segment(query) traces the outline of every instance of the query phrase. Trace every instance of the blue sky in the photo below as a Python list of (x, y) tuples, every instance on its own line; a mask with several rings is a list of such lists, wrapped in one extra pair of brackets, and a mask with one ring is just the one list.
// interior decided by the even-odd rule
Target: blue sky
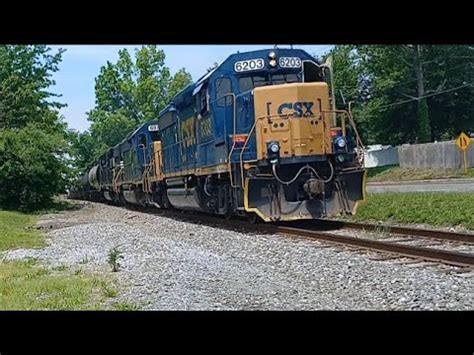
[[(89, 128), (86, 112), (92, 109), (95, 103), (94, 87), (95, 83), (94, 79), (100, 73), (100, 68), (108, 61), (115, 62), (118, 58), (118, 49), (127, 48), (133, 53), (135, 49), (141, 46), (123, 45), (55, 45), (50, 47), (54, 49), (61, 48), (67, 49), (59, 66), (59, 71), (54, 74), (55, 86), (51, 88), (52, 92), (62, 94), (60, 101), (67, 104), (61, 111), (69, 127), (81, 131)], [(165, 51), (166, 57), (166, 64), (173, 74), (182, 67), (187, 69), (195, 80), (202, 76), (214, 62), (220, 62), (236, 51), (247, 51), (264, 48), (270, 48), (274, 45), (164, 45), (159, 47)], [(294, 48), (301, 48), (312, 54), (322, 54), (328, 51), (332, 46), (328, 45), (295, 45)]]

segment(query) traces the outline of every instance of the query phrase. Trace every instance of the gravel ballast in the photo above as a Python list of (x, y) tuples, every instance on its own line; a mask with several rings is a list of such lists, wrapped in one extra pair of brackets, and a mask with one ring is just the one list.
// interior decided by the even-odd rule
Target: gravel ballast
[[(43, 217), (40, 224), (47, 232), (48, 247), (42, 249), (16, 250), (3, 253), (3, 257), (8, 259), (35, 258), (51, 266), (80, 267), (90, 271), (113, 274), (119, 289), (115, 302), (125, 302), (139, 305), (143, 309), (172, 310), (424, 310), (471, 310), (474, 304), (472, 273), (456, 273), (454, 268), (426, 265), (418, 266), (391, 261), (375, 261), (363, 255), (336, 247), (328, 247), (315, 241), (289, 238), (277, 235), (250, 234), (176, 220), (170, 218), (102, 204), (80, 201), (81, 209)], [(116, 246), (122, 253), (119, 272), (112, 273), (108, 261), (109, 251)]]

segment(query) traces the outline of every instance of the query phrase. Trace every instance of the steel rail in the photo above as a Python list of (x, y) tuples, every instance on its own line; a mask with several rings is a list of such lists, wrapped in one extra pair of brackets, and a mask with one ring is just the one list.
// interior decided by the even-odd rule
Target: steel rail
[(457, 266), (470, 267), (474, 266), (474, 255), (458, 252), (429, 248), (386, 242), (372, 240), (327, 233), (304, 229), (280, 226), (275, 226), (274, 229), (277, 233), (295, 236), (301, 236), (333, 243), (349, 246), (354, 246), (372, 250), (386, 252), (408, 257), (413, 257), (431, 261), (440, 262)]
[(331, 220), (318, 220), (318, 223), (322, 222), (328, 226), (340, 227), (344, 228), (373, 231), (384, 230), (389, 234), (395, 234), (427, 238), (445, 240), (474, 244), (474, 234), (444, 231), (438, 230), (404, 227), (381, 224), (362, 223), (345, 221)]

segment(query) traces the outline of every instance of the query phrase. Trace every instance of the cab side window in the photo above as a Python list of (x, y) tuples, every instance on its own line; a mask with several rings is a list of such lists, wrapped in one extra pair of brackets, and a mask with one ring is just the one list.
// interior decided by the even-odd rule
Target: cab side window
[(218, 106), (222, 107), (225, 106), (229, 106), (231, 105), (233, 100), (232, 99), (231, 95), (227, 95), (232, 92), (231, 84), (231, 80), (227, 77), (224, 77), (216, 79), (215, 83), (216, 89), (216, 97)]
[(207, 85), (203, 85), (199, 92), (195, 97), (195, 101), (197, 112), (198, 113), (203, 114), (207, 112), (208, 110), (208, 100)]
[(241, 93), (249, 91), (253, 89), (253, 82), (252, 77), (240, 77), (239, 80), (239, 88)]
[(144, 134), (140, 134), (139, 136), (139, 140), (138, 142), (139, 146), (143, 145), (143, 147), (146, 147), (147, 142), (146, 135)]

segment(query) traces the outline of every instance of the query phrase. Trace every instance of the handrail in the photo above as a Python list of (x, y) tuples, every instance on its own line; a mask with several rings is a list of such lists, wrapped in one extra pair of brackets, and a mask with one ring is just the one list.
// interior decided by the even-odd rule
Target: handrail
[(250, 131), (247, 136), (246, 140), (241, 150), (239, 162), (240, 162), (241, 178), (241, 183), (243, 190), (244, 188), (244, 182), (243, 175), (244, 177), (243, 164), (243, 155), (248, 142), (256, 126), (257, 122), (257, 120), (256, 119)]
[[(320, 111), (324, 114), (325, 113), (340, 113), (345, 114), (349, 118), (349, 122), (354, 130), (356, 138), (356, 143), (358, 148), (364, 148), (364, 146), (361, 139), (357, 129), (351, 113), (349, 107), (349, 111), (345, 110), (326, 110)], [(343, 128), (342, 126), (343, 132), (344, 137), (345, 135), (345, 124)], [(344, 123), (346, 122), (344, 121), (342, 122)]]
[(113, 178), (113, 182), (112, 187), (113, 190), (116, 194), (118, 191), (118, 181), (120, 177), (123, 173), (124, 168), (122, 167), (120, 167), (118, 171)]
[[(239, 161), (240, 165), (241, 178), (244, 176), (244, 164), (243, 157), (245, 150), (252, 135), (256, 127), (258, 120), (267, 118), (266, 119), (270, 120), (273, 118), (289, 118), (290, 116), (294, 116), (294, 113), (290, 113), (284, 114), (263, 115), (256, 118), (254, 123), (251, 129), (247, 135), (245, 142), (241, 149), (240, 157)], [(355, 134), (357, 148), (364, 148), (363, 144), (361, 140), (354, 121), (350, 110), (351, 106), (349, 104), (349, 111), (345, 110), (321, 110), (320, 112), (323, 116), (328, 113), (332, 114), (336, 114), (338, 113), (343, 114), (342, 121), (342, 125), (343, 135), (346, 136), (346, 129), (345, 116), (347, 116)], [(233, 151), (235, 147), (235, 137), (234, 142), (230, 155), (229, 153), (229, 164), (231, 164), (231, 156)], [(233, 184), (232, 177), (232, 172), (230, 168), (231, 184), (232, 187), (238, 187)], [(241, 179), (242, 188), (244, 188), (244, 178)], [(323, 133), (323, 144), (325, 147), (325, 136)], [(235, 129), (234, 131), (234, 138), (235, 136)]]
[(151, 192), (150, 185), (149, 176), (150, 178), (150, 171), (153, 169), (154, 165), (154, 154), (150, 159), (150, 164), (146, 164), (142, 175), (142, 179), (143, 189), (144, 191), (149, 193)]
[[(232, 147), (228, 156), (229, 174), (231, 187), (238, 187), (233, 184), (232, 174), (232, 170), (231, 157), (236, 145), (235, 139), (236, 131), (236, 95), (233, 93), (228, 93), (219, 98), (219, 100), (227, 97), (228, 96), (232, 97), (233, 103), (233, 142)], [(225, 140), (227, 143), (227, 135), (225, 132)], [(227, 122), (224, 122), (224, 126), (226, 126)]]
[(364, 146), (356, 127), (355, 123), (353, 119), (352, 112), (352, 102), (349, 102), (348, 107), (348, 116), (350, 120), (352, 126), (356, 134), (356, 136), (362, 149), (364, 149)]

